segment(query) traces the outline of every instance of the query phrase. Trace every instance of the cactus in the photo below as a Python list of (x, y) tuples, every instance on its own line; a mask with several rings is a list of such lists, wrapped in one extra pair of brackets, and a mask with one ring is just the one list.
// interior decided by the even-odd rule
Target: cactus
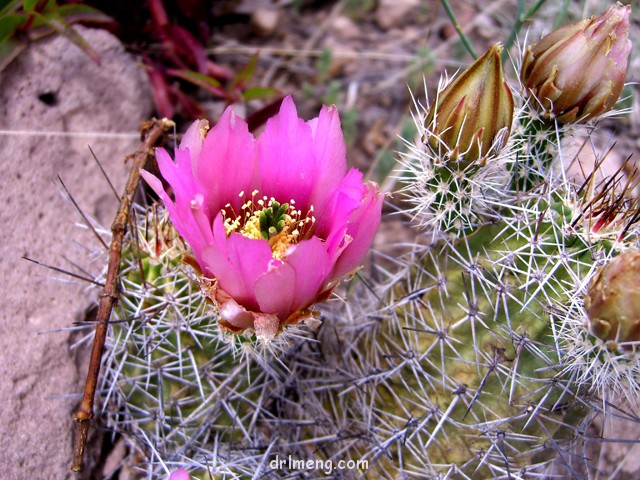
[[(187, 250), (168, 220), (163, 209), (154, 208), (147, 211), (137, 206), (139, 222), (135, 233), (125, 245), (120, 277), (122, 294), (108, 346), (107, 372), (103, 379), (108, 423), (138, 439), (145, 462), (132, 461), (140, 472), (154, 478), (166, 471), (165, 465), (184, 465), (203, 474), (208, 470), (240, 476), (256, 470), (263, 461), (263, 450), (268, 447), (274, 434), (288, 435), (288, 426), (273, 421), (272, 410), (277, 409), (279, 400), (286, 398), (286, 343), (274, 342), (264, 349), (258, 348), (254, 338), (225, 334), (217, 324), (217, 310), (205, 300), (196, 272), (188, 264)], [(216, 445), (225, 450), (214, 457), (201, 455), (207, 445), (212, 449)]]
[[(460, 197), (469, 211), (465, 229), (439, 220), (446, 217), (446, 206), (428, 196), (429, 206), (418, 192), (425, 186), (421, 169), (428, 170), (435, 185), (454, 178), (456, 171), (445, 165), (435, 166), (430, 149), (419, 144), (405, 161), (405, 173), (412, 173), (405, 191), (420, 210), (427, 239), (402, 261), (404, 268), (390, 281), (379, 310), (382, 321), (372, 327), (370, 337), (359, 342), (359, 350), (372, 353), (365, 363), (375, 365), (378, 358), (376, 378), (368, 388), (373, 409), (377, 430), (377, 448), (368, 451), (384, 465), (385, 477), (392, 478), (399, 470), (412, 476), (468, 478), (529, 478), (547, 473), (554, 456), (566, 465), (565, 475), (577, 476), (570, 445), (584, 432), (595, 407), (612, 400), (611, 391), (626, 391), (619, 372), (626, 371), (627, 383), (637, 384), (639, 371), (634, 355), (610, 351), (584, 328), (585, 316), (582, 300), (589, 280), (601, 263), (637, 238), (634, 203), (609, 186), (594, 186), (594, 194), (565, 182), (561, 174), (552, 172), (550, 158), (534, 158), (536, 165), (548, 165), (544, 171), (535, 167), (521, 176), (517, 162), (525, 162), (542, 149), (530, 147), (535, 139), (515, 140), (510, 151), (490, 160), (495, 171), (503, 170), (502, 184), (484, 190), (488, 195), (477, 201), (487, 183), (473, 177), (485, 175), (481, 168), (465, 168), (465, 181), (476, 189), (474, 198)], [(561, 135), (553, 128), (544, 139), (549, 155), (558, 156), (560, 145), (552, 139)], [(616, 212), (606, 195), (616, 196), (624, 205)], [(606, 223), (596, 234), (594, 226)], [(614, 185), (621, 180), (607, 179)], [(464, 211), (462, 204), (453, 211)]]
[[(257, 339), (249, 330), (237, 335), (219, 326), (217, 306), (206, 301), (207, 280), (200, 279), (189, 252), (160, 207), (138, 210), (136, 227), (125, 246), (120, 279), (122, 295), (111, 332), (103, 387), (108, 426), (127, 435), (135, 453), (129, 461), (140, 473), (155, 478), (176, 467), (186, 467), (194, 478), (302, 477), (366, 478), (538, 478), (550, 475), (589, 476), (589, 459), (577, 449), (595, 416), (607, 414), (610, 403), (620, 394), (637, 400), (640, 395), (640, 366), (636, 358), (637, 336), (612, 337), (590, 324), (591, 309), (597, 309), (596, 325), (618, 325), (605, 300), (595, 296), (604, 290), (601, 269), (615, 256), (637, 245), (639, 210), (633, 193), (638, 181), (621, 167), (616, 174), (597, 181), (596, 172), (608, 156), (604, 151), (581, 185), (568, 180), (563, 170), (563, 140), (590, 126), (562, 125), (541, 117), (523, 84), (510, 87), (516, 109), (509, 139), (497, 131), (491, 148), (468, 148), (476, 157), (465, 161), (451, 144), (446, 147), (457, 155), (448, 161), (430, 121), (438, 114), (416, 103), (415, 119), (419, 132), (402, 159), (398, 177), (404, 212), (416, 230), (416, 241), (409, 252), (397, 258), (384, 258), (385, 268), (364, 270), (339, 293), (343, 301), (330, 301), (305, 324), (288, 325), (272, 340)], [(482, 126), (474, 125), (473, 138), (481, 138)], [(626, 314), (634, 305), (616, 308)]]

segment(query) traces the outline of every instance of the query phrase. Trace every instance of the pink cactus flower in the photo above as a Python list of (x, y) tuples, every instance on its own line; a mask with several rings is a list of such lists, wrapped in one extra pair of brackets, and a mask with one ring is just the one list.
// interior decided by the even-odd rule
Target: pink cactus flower
[(170, 475), (167, 480), (190, 480), (190, 476), (188, 472), (188, 471), (183, 468), (179, 468), (173, 471), (172, 471)]
[(336, 107), (323, 107), (318, 117), (306, 122), (299, 118), (293, 100), (288, 96), (283, 102), (279, 113), (268, 121), (262, 134), (256, 139), (248, 130), (246, 122), (227, 108), (216, 125), (207, 133), (208, 125), (204, 120), (196, 121), (188, 130), (175, 154), (175, 163), (164, 149), (157, 149), (158, 166), (163, 177), (173, 191), (173, 200), (159, 178), (143, 170), (142, 176), (164, 202), (174, 226), (190, 246), (203, 275), (203, 290), (219, 307), (221, 325), (232, 333), (251, 329), (263, 340), (273, 339), (283, 326), (312, 317), (311, 305), (327, 299), (340, 279), (358, 269), (369, 248), (381, 218), (382, 198), (375, 183), (363, 182), (363, 175), (355, 169), (347, 170), (344, 140)]

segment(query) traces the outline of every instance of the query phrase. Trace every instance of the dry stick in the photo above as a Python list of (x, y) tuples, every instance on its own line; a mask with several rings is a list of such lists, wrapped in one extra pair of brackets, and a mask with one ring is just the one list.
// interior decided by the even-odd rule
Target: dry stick
[(112, 239), (109, 248), (109, 257), (107, 273), (105, 283), (100, 297), (94, 341), (82, 401), (75, 417), (77, 424), (77, 435), (71, 471), (82, 471), (82, 461), (93, 411), (95, 394), (109, 321), (113, 306), (118, 298), (118, 290), (117, 285), (122, 245), (128, 221), (130, 208), (140, 180), (140, 171), (149, 159), (153, 157), (153, 148), (161, 139), (164, 135), (174, 127), (174, 123), (167, 119), (153, 119), (143, 124), (141, 132), (144, 140), (142, 146), (132, 155), (133, 161), (127, 183), (116, 215), (111, 227)]

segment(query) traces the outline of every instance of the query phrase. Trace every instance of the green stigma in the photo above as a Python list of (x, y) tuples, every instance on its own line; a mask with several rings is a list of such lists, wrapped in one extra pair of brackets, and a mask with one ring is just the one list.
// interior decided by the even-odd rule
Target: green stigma
[(273, 201), (271, 206), (262, 210), (259, 217), (260, 230), (262, 238), (267, 240), (276, 235), (282, 231), (288, 218), (286, 213), (289, 208), (289, 204), (285, 203), (281, 205), (277, 201)]

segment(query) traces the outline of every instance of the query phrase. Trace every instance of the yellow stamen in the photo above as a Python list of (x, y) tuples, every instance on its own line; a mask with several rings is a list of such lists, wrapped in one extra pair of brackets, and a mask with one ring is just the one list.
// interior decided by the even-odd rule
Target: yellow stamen
[[(310, 206), (306, 215), (299, 209), (294, 208), (295, 202), (292, 198), (287, 204), (280, 204), (274, 197), (269, 198), (265, 196), (257, 198), (259, 192), (256, 190), (251, 193), (251, 198), (244, 202), (239, 213), (235, 212), (229, 203), (222, 211), (226, 234), (229, 235), (233, 232), (239, 233), (248, 238), (255, 239), (266, 239), (272, 250), (273, 258), (278, 259), (284, 257), (289, 247), (312, 235), (315, 223), (314, 207)], [(240, 198), (244, 198), (244, 192), (240, 192)]]

